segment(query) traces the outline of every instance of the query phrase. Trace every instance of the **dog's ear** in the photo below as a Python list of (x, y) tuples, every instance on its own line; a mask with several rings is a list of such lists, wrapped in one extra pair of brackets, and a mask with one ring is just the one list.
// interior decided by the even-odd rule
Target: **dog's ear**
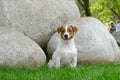
[(70, 25), (68, 26), (72, 27), (74, 33), (75, 31), (75, 34), (78, 30), (78, 28), (74, 26)]
[(64, 26), (60, 26), (62, 27), (57, 28), (57, 31), (59, 34)]
[(74, 32), (76, 33), (78, 30), (78, 28), (77, 27), (73, 27)]

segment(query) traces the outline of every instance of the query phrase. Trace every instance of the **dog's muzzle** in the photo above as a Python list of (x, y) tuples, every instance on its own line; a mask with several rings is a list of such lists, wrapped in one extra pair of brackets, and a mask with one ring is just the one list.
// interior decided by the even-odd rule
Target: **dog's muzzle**
[(67, 34), (64, 35), (65, 40), (68, 40), (69, 39)]

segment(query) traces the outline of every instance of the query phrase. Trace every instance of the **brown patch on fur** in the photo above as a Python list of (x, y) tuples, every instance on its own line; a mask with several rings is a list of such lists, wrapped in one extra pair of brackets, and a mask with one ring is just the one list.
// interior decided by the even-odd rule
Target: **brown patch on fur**
[(62, 26), (58, 28), (57, 31), (59, 33), (63, 30), (64, 26)]
[(75, 27), (71, 25), (69, 25), (68, 28), (68, 32), (70, 35), (70, 39), (74, 37), (74, 35), (77, 31), (77, 27)]
[(73, 26), (68, 26), (67, 32), (69, 33), (70, 37), (70, 39), (73, 38), (75, 33), (74, 34)]
[(73, 31), (76, 33), (78, 30), (78, 28), (74, 26), (70, 25), (68, 26), (72, 27)]
[(63, 36), (65, 32), (66, 31), (64, 26), (62, 26), (58, 28), (57, 31), (59, 34), (61, 31), (61, 36), (64, 40)]

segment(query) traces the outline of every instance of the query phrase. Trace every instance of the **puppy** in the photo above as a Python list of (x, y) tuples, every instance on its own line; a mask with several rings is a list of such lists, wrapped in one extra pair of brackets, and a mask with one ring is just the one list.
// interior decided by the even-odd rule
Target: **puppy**
[(77, 27), (75, 27), (71, 25), (67, 26), (62, 26), (57, 29), (57, 31), (59, 34), (60, 35), (60, 39), (57, 47), (54, 53), (53, 52), (52, 60), (49, 60), (48, 65), (49, 67), (53, 67), (58, 68), (62, 65), (69, 65), (71, 67), (76, 67), (77, 63), (77, 51), (74, 41), (75, 34), (77, 31), (78, 30)]

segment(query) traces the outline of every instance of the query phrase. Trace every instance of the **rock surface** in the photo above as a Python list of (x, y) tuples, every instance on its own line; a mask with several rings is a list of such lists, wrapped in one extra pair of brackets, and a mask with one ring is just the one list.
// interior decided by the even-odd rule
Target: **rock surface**
[(72, 20), (80, 17), (80, 14), (78, 9), (74, 1), (75, 0), (0, 0), (0, 25), (4, 26), (5, 25), (10, 26), (16, 29), (21, 32), (22, 32), (26, 35), (31, 38), (35, 41), (39, 43), (42, 48), (46, 46), (49, 39), (53, 33), (55, 29), (61, 25), (65, 24), (67, 20)]
[[(102, 23), (98, 20), (94, 18), (90, 17), (87, 18), (79, 19), (72, 21), (70, 21), (66, 24), (69, 25), (73, 25), (77, 27), (78, 27), (78, 32), (76, 34), (75, 41), (78, 52), (78, 63), (99, 63), (106, 62), (110, 61), (110, 62), (114, 61), (118, 61), (120, 58), (120, 51), (118, 46), (115, 40), (111, 34), (107, 31)], [(60, 37), (59, 37), (58, 33), (55, 33), (51, 38), (49, 42), (47, 47), (47, 51), (49, 56), (50, 59), (52, 55), (56, 48), (58, 44), (59, 40)]]
[(119, 46), (120, 44), (120, 31), (116, 31), (118, 32), (113, 33), (113, 35), (116, 40)]
[(45, 64), (46, 60), (46, 58), (45, 54), (41, 48), (32, 40), (29, 38), (25, 36), (21, 33), (15, 30), (11, 29), (0, 28), (0, 65), (16, 66), (19, 66), (17, 67), (21, 66), (36, 67), (40, 66), (44, 64)]

